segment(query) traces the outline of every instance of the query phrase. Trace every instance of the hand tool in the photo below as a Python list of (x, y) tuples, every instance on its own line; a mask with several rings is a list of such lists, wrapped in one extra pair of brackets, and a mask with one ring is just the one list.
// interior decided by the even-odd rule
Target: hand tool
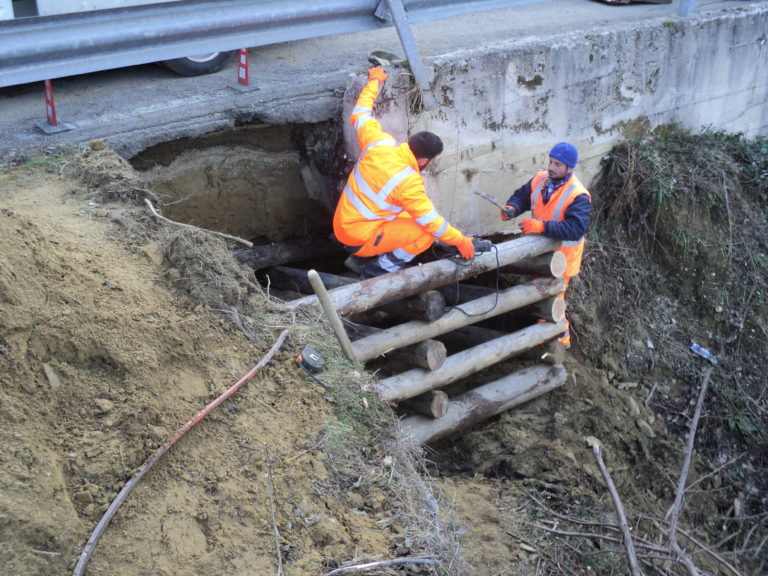
[(502, 205), (497, 201), (495, 197), (477, 190), (473, 190), (473, 193), (487, 200), (499, 208), (507, 218), (512, 219), (515, 217), (515, 214), (508, 208)]
[[(490, 252), (493, 247), (493, 243), (489, 240), (481, 238), (473, 237), (472, 240), (476, 255), (488, 252)], [(449, 245), (443, 245), (441, 246), (449, 257), (459, 257), (460, 253), (456, 247)]]

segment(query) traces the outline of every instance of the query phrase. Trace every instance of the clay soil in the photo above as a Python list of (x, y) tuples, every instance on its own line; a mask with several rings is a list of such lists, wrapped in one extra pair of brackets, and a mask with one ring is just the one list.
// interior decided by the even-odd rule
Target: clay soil
[[(84, 571), (90, 575), (324, 575), (343, 565), (437, 555), (443, 564), (415, 563), (368, 569), (367, 574), (627, 574), (626, 562), (617, 537), (566, 537), (554, 531), (601, 534), (617, 517), (592, 449), (597, 442), (638, 537), (665, 547), (665, 530), (685, 452), (686, 434), (707, 362), (688, 351), (693, 339), (725, 356), (714, 372), (707, 406), (688, 483), (698, 482), (686, 496), (680, 526), (718, 554), (693, 551), (696, 562), (709, 574), (760, 574), (766, 567), (765, 446), (765, 328), (746, 318), (766, 319), (765, 306), (752, 291), (751, 312), (744, 311), (744, 292), (718, 292), (719, 259), (699, 259), (696, 269), (631, 258), (642, 246), (597, 219), (607, 232), (593, 241), (569, 300), (575, 343), (567, 357), (568, 381), (562, 388), (424, 452), (398, 438), (396, 417), (367, 392), (374, 374), (355, 370), (340, 355), (321, 314), (286, 314), (231, 257), (222, 239), (158, 222), (143, 203), (152, 194), (126, 161), (97, 146), (96, 150), (31, 159), (0, 173), (0, 540), (0, 573), (11, 576), (71, 574), (89, 537), (121, 489), (182, 427), (259, 363), (286, 329), (289, 336), (262, 370), (179, 439), (140, 480), (107, 526)], [(296, 366), (295, 357), (308, 342), (329, 358), (323, 389)], [(680, 574), (672, 556), (657, 552), (656, 573)], [(357, 422), (368, 426), (359, 442), (349, 442)], [(734, 409), (722, 397), (745, 399)], [(756, 229), (765, 233), (765, 220), (755, 217)], [(352, 425), (339, 411), (352, 410)]]

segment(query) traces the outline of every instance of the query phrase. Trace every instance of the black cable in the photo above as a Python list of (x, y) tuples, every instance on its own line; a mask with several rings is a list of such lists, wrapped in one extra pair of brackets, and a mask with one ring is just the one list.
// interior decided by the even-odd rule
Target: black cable
[(304, 364), (298, 361), (297, 362), (297, 363), (314, 381), (324, 389), (329, 392), (332, 392), (332, 390), (320, 380), (304, 366)]
[(471, 261), (469, 261), (465, 264), (453, 257), (445, 258), (453, 261), (456, 265), (454, 275), (454, 279), (456, 288), (456, 299), (453, 305), (446, 306), (446, 310), (450, 311), (454, 309), (461, 311), (466, 317), (476, 317), (484, 315), (492, 311), (498, 306), (498, 302), (500, 290), (500, 264), (498, 250), (497, 246), (493, 245), (492, 247), (495, 252), (496, 262), (496, 275), (495, 300), (493, 305), (488, 310), (475, 314), (471, 314), (467, 312), (458, 305), (460, 288), (459, 285), (459, 271), (461, 266), (467, 266), (471, 265)]

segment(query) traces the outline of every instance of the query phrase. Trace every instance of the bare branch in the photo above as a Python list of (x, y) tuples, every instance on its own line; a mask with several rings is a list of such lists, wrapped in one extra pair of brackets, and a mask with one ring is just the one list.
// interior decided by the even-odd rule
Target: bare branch
[[(603, 534), (569, 531), (552, 528), (539, 524), (534, 526), (540, 530), (561, 536), (581, 538), (600, 540), (616, 543), (621, 543), (621, 539), (616, 537)], [(662, 553), (669, 553), (668, 549), (664, 547), (658, 546), (644, 540), (641, 540), (638, 547), (652, 551)]]
[(691, 559), (680, 546), (677, 540), (677, 526), (681, 510), (684, 493), (694, 447), (695, 436), (703, 405), (710, 377), (713, 369), (711, 364), (705, 372), (693, 417), (690, 425), (686, 452), (678, 484), (670, 522), (669, 537), (671, 546), (677, 557), (687, 568), (691, 576), (700, 576), (700, 572)]
[(546, 505), (531, 494), (527, 496), (550, 514), (555, 517), (574, 524), (587, 526), (600, 527), (609, 530), (617, 531), (620, 529), (612, 524), (608, 523), (588, 521), (559, 513)]
[(742, 452), (725, 463), (711, 471), (710, 473), (703, 475), (689, 485), (686, 490), (688, 490), (707, 479), (715, 475), (719, 472), (742, 458), (747, 455), (747, 452)]
[(606, 468), (601, 455), (601, 447), (596, 442), (593, 446), (593, 452), (602, 475), (606, 483), (619, 519), (620, 526), (623, 534), (624, 545), (626, 550), (630, 569), (632, 575), (637, 576), (641, 575), (636, 554), (624, 508), (615, 486)]
[(400, 565), (415, 564), (440, 565), (441, 561), (432, 557), (426, 557), (414, 558), (406, 557), (382, 561), (374, 562), (358, 565), (339, 568), (330, 572), (325, 576), (336, 576), (356, 572), (362, 572), (376, 568)]
[(280, 544), (280, 535), (277, 527), (273, 483), (271, 463), (269, 459), (268, 447), (265, 443), (263, 447), (265, 464), (267, 469), (268, 491), (269, 492), (271, 517), (275, 539), (277, 562), (278, 564), (276, 576), (284, 576), (284, 572)]
[(189, 224), (181, 223), (171, 220), (159, 214), (150, 200), (145, 197), (145, 202), (152, 213), (158, 219), (177, 226), (197, 230), (234, 241), (249, 247), (254, 247), (251, 242), (238, 237), (233, 236), (223, 233), (200, 228)]

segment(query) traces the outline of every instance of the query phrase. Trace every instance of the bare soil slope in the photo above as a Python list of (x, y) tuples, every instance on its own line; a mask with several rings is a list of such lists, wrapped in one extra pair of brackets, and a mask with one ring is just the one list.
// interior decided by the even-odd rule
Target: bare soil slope
[[(693, 405), (706, 362), (687, 350), (694, 339), (721, 356), (692, 468), (681, 527), (717, 552), (719, 559), (696, 548), (695, 560), (711, 573), (761, 574), (765, 567), (766, 506), (764, 481), (766, 400), (765, 267), (759, 262), (731, 282), (714, 282), (723, 258), (702, 259), (718, 223), (699, 216), (695, 232), (702, 241), (694, 269), (670, 243), (654, 252), (657, 235), (638, 232), (620, 211), (643, 199), (614, 184), (594, 193), (597, 217), (584, 271), (568, 293), (576, 343), (566, 362), (570, 379), (564, 387), (424, 453), (431, 479), (407, 458), (417, 450), (400, 444), (393, 415), (366, 392), (372, 375), (354, 371), (339, 354), (322, 316), (286, 316), (233, 260), (221, 239), (157, 222), (142, 203), (148, 193), (139, 175), (110, 151), (97, 149), (81, 155), (40, 159), (0, 172), (0, 527), (2, 574), (23, 576), (71, 574), (87, 538), (121, 488), (165, 441), (262, 359), (284, 329), (291, 335), (272, 361), (238, 392), (178, 440), (127, 498), (96, 547), (85, 573), (109, 575), (261, 574), (322, 575), (344, 564), (439, 553), (442, 565), (417, 564), (375, 569), (369, 574), (523, 574), (626, 573), (621, 546), (609, 538), (564, 538), (552, 531), (598, 533), (616, 518), (590, 446), (598, 440), (638, 537), (662, 546), (665, 516), (673, 501)], [(765, 214), (732, 188), (724, 230), (736, 231), (735, 222), (752, 217), (751, 237), (731, 235), (732, 249), (765, 259)], [(309, 342), (330, 359), (323, 377), (334, 393), (328, 394), (296, 367), (295, 356)], [(662, 556), (657, 573), (681, 574), (671, 558)], [(351, 444), (350, 430), (365, 424), (364, 440)]]
[[(203, 306), (234, 307), (254, 316), (257, 287), (239, 277), (239, 269), (211, 268), (211, 246), (217, 246), (230, 262), (225, 245), (211, 236), (197, 242), (206, 248), (195, 251), (195, 234), (165, 237), (152, 231), (153, 222), (138, 224), (146, 211), (129, 199), (138, 189), (131, 168), (106, 151), (77, 160), (63, 172), (80, 174), (80, 180), (58, 175), (59, 163), (4, 172), (0, 186), (0, 235), (3, 239), (0, 266), (0, 442), (3, 446), (0, 486), (3, 575), (69, 574), (87, 538), (116, 494), (148, 457), (206, 405), (248, 372), (265, 354), (286, 326), (251, 325), (253, 343), (229, 318)], [(102, 538), (88, 568), (87, 574), (267, 574), (275, 571), (278, 560), (272, 514), (279, 520), (282, 560), (291, 565), (291, 574), (315, 574), (325, 562), (361, 550), (387, 551), (394, 533), (386, 522), (379, 528), (381, 503), (363, 509), (342, 505), (317, 450), (330, 405), (319, 387), (304, 376), (294, 362), (302, 336), (294, 331), (292, 339), (246, 387), (183, 437), (135, 489)], [(196, 301), (179, 294), (187, 267), (206, 268), (210, 277), (218, 276), (217, 291), (197, 282)], [(272, 305), (262, 296), (258, 305), (265, 312)]]

